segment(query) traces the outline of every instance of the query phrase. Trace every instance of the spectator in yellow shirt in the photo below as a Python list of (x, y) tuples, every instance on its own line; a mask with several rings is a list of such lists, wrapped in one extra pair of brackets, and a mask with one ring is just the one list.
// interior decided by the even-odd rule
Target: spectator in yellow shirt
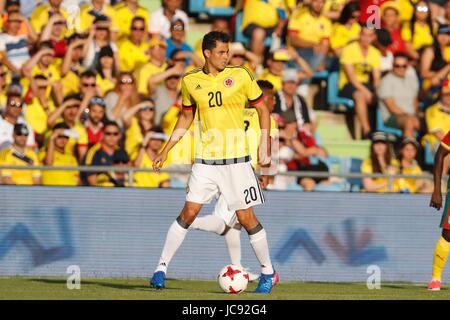
[[(73, 153), (66, 151), (66, 146), (70, 137), (67, 132), (70, 128), (66, 123), (62, 122), (55, 125), (54, 127), (46, 149), (41, 152), (41, 160), (45, 166), (60, 166), (75, 167), (79, 165)], [(42, 174), (42, 181), (43, 185), (64, 186), (76, 186), (80, 184), (79, 175), (79, 171), (57, 170), (44, 170)]]
[(144, 24), (144, 30), (143, 32), (147, 33), (149, 26), (149, 14), (146, 8), (145, 8), (139, 4), (139, 0), (123, 0), (122, 2), (117, 4), (114, 8), (115, 12), (115, 15), (113, 19), (114, 24), (118, 27), (118, 35), (117, 39), (120, 40), (126, 38), (130, 35), (130, 29), (132, 25), (132, 21), (137, 17), (142, 17)]
[[(166, 134), (164, 134), (162, 130), (156, 128), (147, 132), (140, 148), (132, 157), (135, 167), (140, 168), (152, 168), (154, 159), (157, 155), (164, 143), (168, 138)], [(159, 172), (137, 172), (134, 177), (136, 182), (136, 187), (157, 188), (170, 188), (170, 177), (167, 173)]]
[(343, 48), (340, 59), (341, 69), (339, 77), (339, 95), (354, 100), (355, 104), (355, 111), (361, 126), (363, 137), (367, 138), (372, 130), (375, 126), (377, 99), (376, 93), (380, 84), (381, 74), (380, 70), (381, 58), (381, 54), (372, 44), (376, 38), (375, 30), (371, 29), (366, 26), (362, 26), (361, 28), (359, 41), (353, 42)]
[(142, 65), (135, 73), (135, 77), (137, 80), (137, 84), (139, 93), (145, 95), (149, 95), (149, 82), (151, 78), (155, 75), (165, 71), (167, 67), (166, 58), (166, 54), (167, 44), (165, 40), (158, 35), (155, 35), (150, 42), (149, 47), (150, 58), (149, 61)]
[[(370, 158), (364, 160), (361, 166), (361, 172), (369, 174), (375, 173), (392, 174), (399, 174), (398, 162), (394, 158), (389, 144), (387, 135), (383, 132), (374, 132), (372, 136), (372, 141), (371, 145)], [(388, 192), (397, 191), (397, 185), (394, 180), (391, 181), (392, 185), (390, 189), (388, 178), (363, 178), (363, 186), (366, 192)]]
[(423, 138), (422, 142), (424, 145), (429, 142), (432, 152), (435, 153), (440, 145), (440, 142), (448, 131), (450, 131), (450, 82), (448, 79), (444, 81), (440, 90), (440, 98), (438, 102), (431, 106), (426, 109), (425, 113), (425, 117), (427, 128), (427, 134)]
[(144, 18), (140, 17), (136, 17), (132, 19), (131, 28), (131, 32), (129, 36), (120, 41), (118, 45), (119, 53), (119, 60), (121, 72), (122, 71), (132, 72), (148, 61), (149, 59), (148, 51), (150, 47), (146, 39), (146, 31), (145, 22)]
[(298, 54), (307, 62), (314, 72), (323, 67), (323, 63), (328, 52), (329, 48), (329, 41), (332, 34), (332, 26), (331, 21), (322, 14), (325, 0), (311, 0), (310, 4), (304, 9), (300, 10), (291, 16), (288, 26), (288, 43), (297, 50)]
[(272, 36), (273, 31), (281, 38), (283, 28), (287, 17), (283, 4), (278, 0), (247, 0), (244, 5), (243, 12), (242, 24), (240, 27), (244, 35), (250, 39), (250, 50), (258, 56), (263, 57), (265, 45), (265, 39)]
[(79, 84), (80, 80), (79, 75), (81, 75), (86, 69), (82, 64), (88, 44), (87, 40), (83, 36), (79, 34), (75, 33), (68, 38), (68, 46), (66, 55), (64, 57), (63, 62), (61, 68), (61, 81), (63, 88), (63, 94), (64, 96), (78, 92)]
[(32, 134), (26, 125), (17, 123), (14, 127), (13, 136), (14, 142), (9, 148), (0, 152), (0, 164), (4, 165), (19, 166), (26, 166), (31, 168), (28, 170), (21, 170), (5, 169), (1, 171), (2, 183), (9, 185), (41, 185), (41, 175), (40, 171), (32, 169), (32, 166), (38, 166), (39, 162), (37, 157), (33, 150), (26, 147), (28, 134)]
[(434, 41), (433, 36), (433, 24), (429, 4), (425, 1), (419, 1), (414, 6), (413, 16), (409, 22), (403, 24), (402, 31), (402, 37), (405, 42), (406, 48), (408, 55), (418, 62), (421, 54), (424, 48), (432, 45)]
[(54, 14), (61, 14), (67, 19), (69, 15), (61, 6), (63, 0), (48, 0), (48, 3), (44, 3), (37, 7), (33, 12), (30, 18), (30, 22), (32, 26), (37, 33), (41, 33), (44, 27), (48, 24), (50, 17)]
[[(420, 147), (419, 143), (413, 138), (405, 138), (402, 142), (400, 146), (399, 155), (399, 170), (401, 174), (410, 175), (417, 175), (419, 176), (423, 174), (423, 172), (416, 160), (417, 154)], [(411, 179), (408, 178), (404, 179), (398, 179), (397, 185), (399, 184), (398, 188), (404, 192), (415, 193), (432, 193), (433, 187), (427, 180), (423, 179)]]
[[(107, 17), (114, 22), (116, 12), (113, 7), (106, 3), (106, 0), (91, 0), (90, 3), (84, 3), (80, 8), (80, 25), (79, 32), (87, 32), (94, 23), (95, 19), (101, 16)], [(112, 32), (119, 32), (118, 26), (113, 24)]]
[(353, 41), (358, 40), (361, 28), (358, 22), (361, 14), (360, 8), (358, 2), (350, 2), (345, 5), (342, 11), (338, 21), (333, 28), (333, 33), (330, 40), (330, 44), (331, 48), (338, 58), (339, 58), (343, 48), (349, 43)]
[(114, 90), (116, 83), (117, 72), (116, 71), (114, 56), (114, 53), (110, 46), (105, 46), (100, 50), (98, 59), (98, 63), (96, 67), (97, 74), (96, 81), (99, 87), (100, 91), (100, 95), (103, 97), (110, 91)]

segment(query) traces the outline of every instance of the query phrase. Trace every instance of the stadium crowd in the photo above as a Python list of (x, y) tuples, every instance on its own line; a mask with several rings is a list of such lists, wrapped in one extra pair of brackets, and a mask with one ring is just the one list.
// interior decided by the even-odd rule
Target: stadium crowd
[[(54, 185), (127, 186), (132, 179), (134, 187), (168, 187), (185, 184), (185, 176), (145, 172), (135, 173), (131, 179), (123, 172), (33, 171), (33, 165), (61, 166), (133, 166), (139, 168), (152, 168), (152, 161), (170, 135), (181, 109), (180, 82), (183, 74), (204, 64), (200, 41), (194, 48), (186, 42), (189, 20), (183, 0), (162, 0), (160, 9), (150, 12), (136, 0), (111, 1), (103, 0), (79, 1), (78, 12), (69, 12), (61, 0), (36, 1), (0, 0), (0, 112), (0, 165), (29, 166), (29, 170), (1, 170), (1, 184)], [(328, 152), (320, 143), (316, 134), (318, 123), (315, 112), (319, 99), (311, 99), (316, 79), (338, 73), (337, 94), (351, 105), (345, 112), (357, 118), (360, 127), (351, 128), (353, 136), (372, 140), (370, 157), (362, 162), (360, 169), (363, 173), (421, 174), (424, 150), (434, 154), (442, 138), (450, 129), (450, 2), (437, 0), (285, 0), (206, 1), (205, 5), (235, 6), (234, 18), (214, 17), (210, 29), (235, 34), (235, 29), (249, 40), (245, 43), (235, 40), (230, 47), (230, 64), (244, 66), (262, 80), (270, 82), (275, 93), (272, 114), (279, 130), (279, 170), (330, 171)], [(317, 177), (291, 180), (276, 176), (269, 187), (275, 189), (295, 188), (309, 191), (331, 184), (329, 179)], [(193, 128), (174, 149), (167, 162), (167, 168), (184, 168), (191, 163)], [(421, 180), (395, 179), (392, 190), (400, 192), (429, 192), (431, 187)], [(364, 178), (361, 185), (365, 191), (386, 192), (389, 183), (387, 178)], [(380, 126), (398, 129), (397, 144)], [(237, 14), (243, 22), (235, 26)]]

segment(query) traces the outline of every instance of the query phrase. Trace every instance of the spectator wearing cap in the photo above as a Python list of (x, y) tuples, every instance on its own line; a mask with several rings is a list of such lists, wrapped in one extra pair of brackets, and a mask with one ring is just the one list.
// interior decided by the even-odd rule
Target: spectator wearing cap
[(313, 126), (312, 126), (310, 114), (308, 106), (304, 98), (296, 93), (298, 84), (298, 80), (297, 71), (294, 69), (286, 69), (282, 79), (282, 84), (281, 89), (275, 95), (275, 102), (274, 113), (281, 117), (284, 123), (297, 123), (296, 131), (307, 130), (313, 133)]
[(52, 43), (54, 50), (54, 57), (60, 59), (64, 58), (66, 54), (67, 50), (67, 42), (65, 36), (67, 29), (67, 23), (65, 18), (61, 14), (57, 13), (51, 16), (48, 22), (45, 26), (40, 36), (39, 42), (49, 41)]
[(80, 162), (86, 153), (88, 148), (88, 139), (85, 127), (80, 122), (80, 113), (82, 101), (82, 97), (78, 94), (65, 96), (63, 103), (50, 114), (48, 118), (47, 125), (51, 128), (58, 123), (65, 122), (69, 127), (73, 133), (66, 146), (67, 152), (75, 155)]
[(313, 74), (311, 69), (304, 59), (298, 55), (295, 50), (289, 49), (277, 49), (271, 53), (267, 61), (268, 68), (264, 70), (262, 74), (257, 78), (260, 80), (266, 80), (270, 82), (274, 85), (274, 90), (279, 91), (281, 87), (283, 74), (286, 67), (286, 62), (294, 60), (300, 65), (302, 70), (298, 74), (298, 82), (310, 78)]
[(139, 147), (142, 143), (146, 132), (154, 128), (155, 124), (155, 103), (151, 98), (147, 97), (142, 97), (141, 102), (131, 108), (124, 113), (123, 120), (124, 126), (126, 129), (125, 150), (130, 154), (133, 154)]
[(440, 141), (444, 138), (445, 134), (450, 130), (450, 82), (447, 78), (443, 83), (440, 92), (439, 97), (439, 101), (434, 104), (426, 109), (425, 114), (425, 118), (427, 129), (427, 134), (423, 137), (422, 142), (424, 145), (428, 143), (431, 147), (432, 152), (435, 153), (440, 145)]
[(1, 172), (2, 183), (9, 185), (41, 185), (41, 175), (40, 171), (32, 169), (32, 166), (38, 166), (39, 164), (38, 158), (32, 149), (27, 148), (27, 143), (28, 137), (31, 133), (28, 128), (28, 126), (22, 123), (18, 123), (14, 125), (13, 132), (13, 144), (8, 148), (0, 152), (0, 164), (6, 166), (25, 166), (31, 168), (28, 170), (21, 170), (3, 169)]
[[(137, 81), (138, 90), (140, 94), (147, 95), (150, 93), (149, 89), (149, 85), (150, 79), (154, 76), (162, 73), (166, 70), (168, 65), (166, 59), (167, 42), (163, 38), (159, 36), (154, 36), (150, 42), (150, 57), (149, 61), (136, 70), (134, 74)], [(179, 63), (177, 69), (177, 73), (180, 74), (184, 71), (184, 64)], [(162, 82), (164, 79), (160, 79), (157, 83)]]
[(144, 24), (143, 23), (144, 30), (141, 32), (147, 33), (149, 26), (149, 14), (146, 8), (145, 8), (139, 4), (139, 0), (124, 0), (113, 7), (115, 11), (113, 20), (118, 29), (117, 39), (120, 40), (127, 38), (130, 34), (131, 29), (130, 28), (133, 24), (133, 20), (137, 17), (142, 17)]
[(48, 0), (48, 2), (42, 4), (35, 9), (31, 15), (30, 22), (34, 30), (39, 34), (42, 32), (44, 27), (49, 23), (49, 19), (55, 14), (61, 14), (66, 20), (69, 16), (68, 12), (64, 10), (61, 6), (63, 0)]
[(380, 6), (382, 27), (389, 31), (391, 38), (392, 42), (388, 49), (390, 51), (394, 54), (401, 52), (407, 52), (406, 44), (402, 36), (401, 27), (400, 11), (398, 5), (395, 1), (387, 1)]
[(107, 93), (115, 88), (116, 80), (118, 72), (115, 66), (114, 53), (110, 46), (107, 46), (100, 49), (98, 63), (96, 67), (97, 75), (97, 83), (99, 87), (102, 98)]
[(204, 63), (203, 60), (196, 56), (193, 51), (192, 47), (185, 42), (185, 25), (182, 19), (177, 19), (173, 21), (172, 20), (170, 29), (171, 37), (167, 41), (166, 59), (170, 59), (171, 56), (174, 50), (178, 50), (182, 52), (186, 61), (186, 65), (193, 63), (197, 67), (203, 66)]
[(88, 113), (88, 118), (84, 124), (88, 138), (88, 142), (89, 148), (100, 141), (102, 137), (103, 133), (103, 124), (106, 119), (106, 103), (101, 97), (95, 97), (90, 100), (88, 107), (89, 112)]
[[(95, 19), (99, 17), (107, 17), (110, 21), (114, 21), (115, 15), (115, 11), (113, 7), (105, 0), (91, 0), (90, 2), (86, 2), (81, 5), (80, 10), (80, 32), (87, 32), (94, 23)], [(118, 26), (114, 26), (113, 29), (114, 33), (119, 31)]]
[(238, 42), (233, 42), (230, 46), (230, 50), (229, 54), (230, 56), (229, 60), (229, 64), (235, 66), (243, 66), (254, 73), (259, 65), (262, 63), (262, 58), (250, 51), (245, 48), (242, 43)]
[(114, 54), (117, 71), (120, 71), (120, 64), (119, 59), (118, 48), (114, 40), (112, 29), (112, 24), (110, 19), (104, 16), (100, 16), (95, 19), (93, 24), (89, 30), (89, 34), (87, 40), (87, 49), (85, 53), (83, 62), (83, 66), (87, 68), (94, 68), (98, 63), (98, 58), (101, 48), (107, 46), (111, 47)]
[(423, 79), (422, 85), (422, 89), (428, 93), (425, 104), (429, 105), (435, 101), (435, 93), (439, 92), (440, 85), (450, 72), (450, 26), (446, 25), (439, 25), (433, 46), (425, 49), (422, 55), (420, 66), (420, 74)]
[[(9, 15), (13, 13), (21, 13), (21, 0), (6, 0), (4, 7), (4, 11), (5, 11), (2, 15), (2, 19), (0, 19), (0, 25), (1, 29), (8, 24), (9, 19)], [(19, 23), (18, 35), (24, 35), (28, 36), (30, 43), (34, 43), (39, 39), (35, 31), (31, 25), (28, 19), (23, 15), (21, 15), (20, 21), (16, 21), (13, 23)], [(30, 7), (28, 3), (26, 7)]]
[[(85, 166), (112, 166), (112, 158), (115, 151), (119, 149), (119, 143), (121, 139), (121, 133), (120, 128), (116, 122), (107, 122), (104, 126), (103, 135), (101, 141), (90, 148), (82, 162)], [(81, 174), (84, 185), (85, 184), (91, 186), (97, 186), (106, 180), (101, 176), (108, 173), (106, 172), (85, 172)]]
[[(418, 142), (413, 138), (405, 138), (400, 145), (398, 163), (399, 161), (399, 173), (406, 175), (415, 175), (419, 176), (424, 174), (418, 163), (416, 159), (420, 146)], [(432, 193), (433, 187), (427, 180), (423, 179), (412, 179), (406, 178), (404, 179), (399, 179), (395, 182), (398, 184), (397, 189), (410, 193)]]
[(61, 104), (63, 99), (63, 88), (61, 82), (60, 83), (61, 77), (60, 68), (56, 64), (54, 60), (54, 51), (53, 45), (49, 42), (42, 42), (39, 46), (39, 51), (32, 56), (23, 66), (23, 70), (22, 70), (24, 74), (31, 74), (33, 77), (40, 74), (46, 77), (51, 84), (52, 88), (52, 94), (57, 104)]
[(88, 42), (83, 35), (77, 33), (73, 33), (67, 40), (68, 44), (68, 48), (61, 67), (61, 72), (63, 91), (63, 95), (66, 96), (66, 95), (78, 92), (78, 90), (80, 79), (80, 75), (87, 69), (81, 64), (84, 58), (84, 54), (87, 49)]
[[(146, 133), (139, 150), (134, 152), (131, 157), (133, 160), (134, 166), (138, 168), (152, 168), (154, 160), (163, 145), (168, 139), (167, 135), (160, 129), (154, 128), (156, 129), (151, 130)], [(170, 177), (167, 173), (161, 172), (137, 172), (134, 177), (136, 181), (136, 187), (157, 188), (166, 188), (170, 187)]]
[(131, 72), (137, 69), (142, 65), (146, 63), (149, 59), (148, 55), (148, 51), (151, 46), (147, 40), (146, 42), (146, 34), (145, 19), (138, 16), (133, 19), (130, 28), (131, 31), (129, 36), (118, 42), (119, 58), (120, 70), (126, 72)]
[(323, 15), (324, 0), (311, 0), (310, 4), (305, 9), (301, 9), (296, 13), (292, 14), (288, 26), (288, 43), (295, 48), (300, 56), (305, 59), (309, 66), (315, 71), (319, 70), (324, 61), (329, 49), (329, 40), (332, 34), (332, 25), (330, 20)]
[[(399, 173), (399, 164), (394, 158), (387, 136), (384, 132), (373, 132), (371, 140), (370, 158), (364, 160), (361, 166), (361, 172), (368, 174), (378, 173), (387, 174), (395, 174)], [(389, 188), (389, 182), (388, 178), (363, 178), (362, 182), (365, 191), (372, 192), (380, 192), (399, 191), (393, 188), (399, 184), (394, 183), (391, 191)]]
[(415, 131), (420, 130), (420, 122), (418, 117), (419, 111), (419, 101), (418, 97), (419, 91), (419, 81), (415, 71), (409, 64), (409, 58), (406, 54), (400, 53), (396, 53), (394, 60), (394, 69), (382, 78), (378, 94), (380, 101), (380, 109), (383, 121), (388, 126), (402, 129), (404, 137), (414, 137)]
[(285, 8), (276, 1), (254, 0), (247, 0), (243, 7), (242, 25), (240, 27), (244, 35), (250, 39), (250, 44), (249, 49), (255, 54), (261, 57), (264, 55), (264, 43), (266, 38), (272, 36), (272, 33), (276, 33), (281, 38), (283, 28), (287, 19)]
[[(101, 173), (97, 175), (97, 186), (108, 187), (129, 187), (129, 182), (128, 173), (125, 171), (115, 170), (110, 172)], [(112, 166), (117, 167), (126, 167), (130, 166), (130, 160), (128, 155), (126, 151), (122, 149), (118, 149), (113, 153), (112, 160)]]
[[(66, 123), (62, 122), (55, 125), (47, 145), (39, 154), (42, 163), (47, 166), (61, 166), (74, 167), (78, 166), (78, 161), (72, 152), (67, 152), (66, 147), (71, 135), (69, 126)], [(65, 186), (76, 186), (80, 184), (79, 171), (57, 170), (44, 170), (42, 174), (42, 185)]]
[(131, 73), (125, 72), (120, 72), (117, 78), (115, 89), (106, 94), (105, 98), (106, 106), (106, 112), (108, 120), (116, 121), (123, 130), (123, 126), (124, 127), (122, 119), (125, 112), (135, 105), (140, 101), (135, 79)]
[[(344, 47), (340, 59), (339, 90), (339, 96), (345, 97), (354, 100), (355, 104), (355, 111), (360, 124), (364, 138), (368, 137), (370, 133), (375, 127), (375, 120), (377, 104), (377, 99), (376, 92), (379, 88), (381, 75), (380, 71), (381, 55), (379, 51), (372, 45), (376, 38), (375, 30), (371, 29), (362, 25), (359, 40), (351, 43)], [(359, 132), (354, 135), (358, 136)]]
[(182, 9), (183, 0), (162, 0), (162, 4), (160, 8), (153, 12), (152, 12), (150, 20), (150, 26), (149, 30), (152, 35), (158, 35), (163, 37), (167, 39), (170, 38), (170, 25), (173, 20), (181, 19), (184, 23), (186, 32), (188, 29), (188, 23), (189, 23), (187, 14)]
[[(23, 108), (23, 103), (22, 98), (20, 92), (10, 90), (7, 94), (7, 98), (6, 107), (0, 119), (0, 150), (4, 149), (10, 146), (14, 141), (13, 136), (14, 126), (17, 124), (23, 124), (28, 128), (28, 132), (32, 132), (31, 127), (27, 124), (25, 120), (21, 115)], [(34, 136), (33, 134), (27, 135), (26, 146), (32, 148), (36, 146)]]
[(19, 12), (15, 11), (8, 14), (8, 19), (5, 25), (5, 31), (0, 34), (0, 51), (2, 63), (6, 65), (14, 74), (20, 74), (20, 71), (25, 62), (30, 59), (29, 50), (29, 46), (33, 44), (32, 40), (33, 38), (23, 34), (19, 34), (19, 30), (21, 22), (24, 18)]

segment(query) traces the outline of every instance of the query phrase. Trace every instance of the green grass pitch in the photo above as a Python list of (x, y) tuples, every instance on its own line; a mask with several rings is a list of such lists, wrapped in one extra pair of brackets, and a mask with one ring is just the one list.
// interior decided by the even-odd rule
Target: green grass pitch
[(293, 282), (282, 282), (275, 287), (270, 295), (259, 295), (250, 293), (256, 288), (256, 283), (251, 283), (244, 293), (237, 295), (230, 295), (223, 293), (215, 281), (179, 280), (168, 279), (166, 283), (167, 288), (163, 290), (149, 288), (147, 279), (129, 279), (123, 278), (101, 279), (81, 279), (81, 290), (67, 290), (66, 279), (61, 278), (17, 277), (0, 277), (0, 299), (94, 299), (98, 300), (117, 299), (144, 299), (157, 300), (161, 299), (174, 300), (245, 300), (260, 299), (279, 300), (288, 299), (301, 300), (305, 299), (320, 300), (343, 300), (400, 299), (418, 299), (422, 300), (433, 299), (450, 299), (450, 288), (445, 286), (438, 292), (427, 291), (425, 283), (420, 285), (407, 283), (381, 283), (381, 289), (368, 290), (365, 284), (357, 283), (315, 283)]

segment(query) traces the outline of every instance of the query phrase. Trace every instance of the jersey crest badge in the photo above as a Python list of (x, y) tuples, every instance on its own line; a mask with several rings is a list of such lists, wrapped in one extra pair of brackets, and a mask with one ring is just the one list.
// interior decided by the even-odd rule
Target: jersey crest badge
[(233, 78), (229, 77), (225, 79), (224, 82), (224, 86), (228, 88), (231, 88), (229, 87), (233, 86), (234, 82)]

